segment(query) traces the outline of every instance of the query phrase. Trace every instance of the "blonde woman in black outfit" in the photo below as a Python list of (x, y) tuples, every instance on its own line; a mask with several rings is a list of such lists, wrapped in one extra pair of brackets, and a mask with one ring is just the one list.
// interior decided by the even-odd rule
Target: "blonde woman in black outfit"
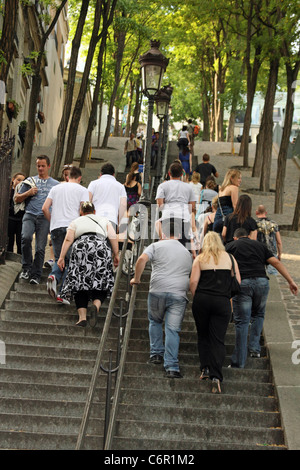
[[(221, 393), (221, 383), (223, 379), (222, 368), (225, 357), (225, 347), (224, 340), (231, 314), (231, 305), (230, 301), (231, 293), (231, 276), (233, 275), (231, 258), (226, 252), (219, 235), (215, 232), (211, 231), (204, 238), (202, 252), (194, 261), (190, 278), (190, 290), (193, 296), (192, 310), (196, 325), (198, 337), (198, 348), (201, 372), (200, 379), (202, 380), (210, 378), (212, 381), (212, 393)], [(241, 282), (240, 275), (237, 263), (233, 257), (237, 280)]]

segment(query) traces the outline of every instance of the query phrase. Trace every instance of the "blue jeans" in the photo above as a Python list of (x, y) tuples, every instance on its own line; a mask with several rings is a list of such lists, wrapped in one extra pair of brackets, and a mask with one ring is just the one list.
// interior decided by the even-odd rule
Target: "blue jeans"
[(61, 227), (51, 231), (51, 238), (54, 255), (55, 259), (55, 263), (52, 269), (51, 274), (55, 276), (57, 283), (58, 283), (62, 280), (61, 287), (66, 277), (69, 263), (70, 255), (73, 247), (70, 247), (65, 257), (65, 268), (63, 272), (60, 269), (57, 264), (58, 258), (59, 260), (61, 250), (65, 237), (67, 231), (67, 227)]
[[(49, 230), (49, 221), (42, 215), (37, 216), (29, 213), (25, 213), (23, 218), (22, 225), (21, 243), (22, 253), (22, 269), (30, 272), (30, 277), (40, 279), (42, 272), (47, 241)], [(32, 242), (34, 232), (35, 234), (35, 256), (33, 261), (32, 250)]]
[(266, 306), (269, 290), (269, 282), (267, 278), (258, 277), (256, 278), (243, 279), (241, 283), (241, 293), (233, 298), (233, 311), (236, 333), (235, 348), (231, 358), (232, 365), (240, 368), (244, 368), (247, 358), (247, 337), (250, 324), (249, 346), (249, 350), (255, 352), (260, 353), (261, 349), (260, 344), (260, 338), (263, 327)]
[(218, 232), (216, 233), (221, 233), (224, 225), (223, 216), (224, 214), (224, 217), (229, 214), (233, 212), (233, 207), (231, 206), (223, 206), (222, 209), (223, 214), (222, 216), (222, 214), (220, 208), (218, 207), (215, 215), (213, 227), (213, 231)]
[[(156, 292), (158, 293), (149, 292), (148, 297), (148, 312), (149, 326), (150, 348), (150, 357), (157, 354), (164, 357), (164, 366), (166, 370), (179, 371), (178, 351), (180, 339), (179, 334), (187, 303), (187, 301), (185, 297), (166, 292)], [(163, 334), (162, 323), (165, 319), (165, 347), (163, 343)]]

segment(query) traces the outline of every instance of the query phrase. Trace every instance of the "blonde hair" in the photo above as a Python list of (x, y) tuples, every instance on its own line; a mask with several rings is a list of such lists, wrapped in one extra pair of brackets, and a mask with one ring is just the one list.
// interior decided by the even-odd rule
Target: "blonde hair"
[(198, 258), (200, 262), (207, 263), (209, 262), (211, 256), (212, 256), (216, 265), (219, 263), (219, 258), (221, 253), (225, 251), (225, 248), (221, 240), (220, 235), (216, 232), (211, 231), (206, 234), (203, 241), (202, 251)]
[(199, 183), (200, 181), (200, 174), (197, 172), (193, 172), (192, 175), (191, 181), (194, 183)]
[(216, 196), (212, 199), (211, 206), (217, 209), (218, 207), (218, 196)]
[(232, 179), (236, 177), (240, 177), (241, 175), (241, 174), (240, 170), (235, 169), (231, 169), (226, 172), (223, 182), (220, 188), (220, 191), (223, 191), (227, 186), (232, 185)]

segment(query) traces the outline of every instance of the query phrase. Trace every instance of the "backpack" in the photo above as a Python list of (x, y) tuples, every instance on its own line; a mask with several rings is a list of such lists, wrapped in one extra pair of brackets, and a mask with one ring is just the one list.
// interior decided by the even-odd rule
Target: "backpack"
[(265, 218), (261, 218), (263, 219), (258, 219), (256, 220), (257, 226), (257, 240), (261, 242), (266, 244), (267, 248), (272, 252), (274, 251), (274, 244), (276, 247), (276, 237), (275, 233), (276, 233), (278, 229), (278, 225), (274, 222)]
[(200, 127), (197, 125), (195, 125), (194, 128), (194, 135), (198, 135), (200, 130)]

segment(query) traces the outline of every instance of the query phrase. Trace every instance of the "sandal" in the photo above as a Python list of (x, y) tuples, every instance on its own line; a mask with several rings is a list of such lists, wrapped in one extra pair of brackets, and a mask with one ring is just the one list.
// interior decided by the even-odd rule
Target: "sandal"
[(201, 371), (201, 374), (199, 378), (201, 380), (207, 380), (209, 377), (209, 369), (208, 367), (204, 367)]
[(212, 381), (212, 390), (211, 388), (212, 393), (216, 394), (219, 393), (219, 394), (221, 393), (220, 380), (216, 378), (213, 378)]

